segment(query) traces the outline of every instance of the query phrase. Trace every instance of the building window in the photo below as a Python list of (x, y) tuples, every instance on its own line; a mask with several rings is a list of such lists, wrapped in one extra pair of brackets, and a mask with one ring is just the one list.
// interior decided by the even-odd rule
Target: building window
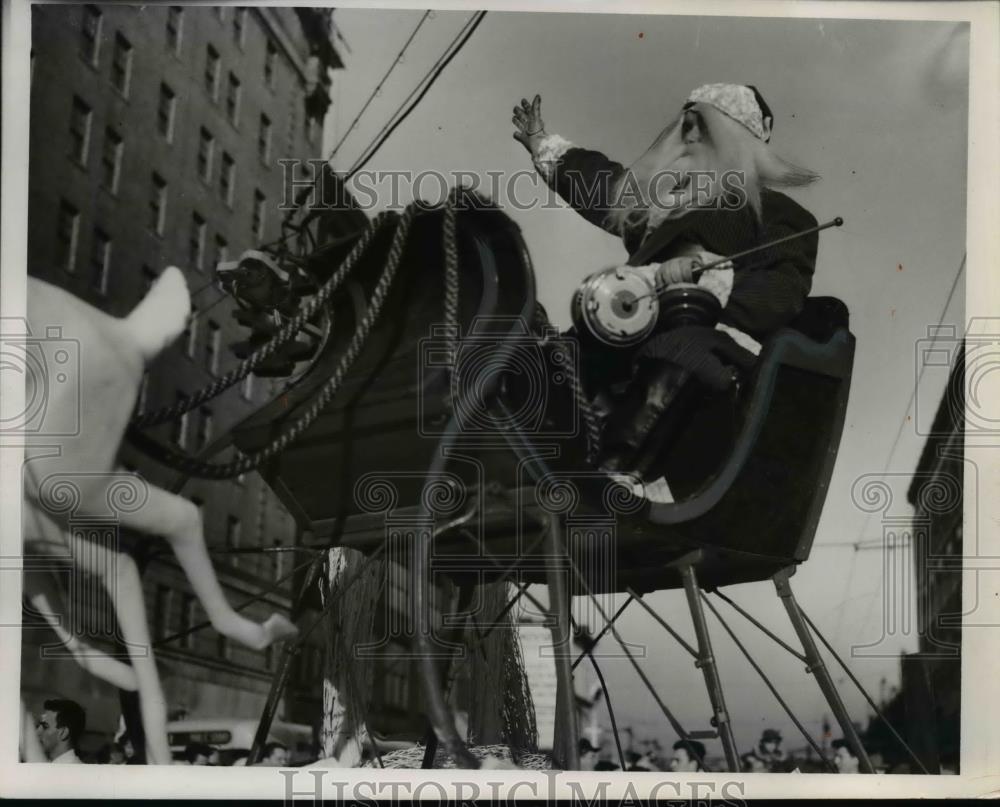
[(57, 255), (56, 259), (57, 265), (66, 272), (73, 272), (75, 268), (75, 263), (79, 231), (80, 216), (78, 210), (73, 206), (64, 200), (60, 204), (58, 214), (56, 239)]
[(271, 122), (267, 115), (261, 113), (260, 120), (258, 143), (258, 154), (261, 161), (265, 163), (269, 161), (271, 141), (271, 133), (272, 129)]
[(201, 450), (205, 448), (211, 439), (212, 433), (213, 417), (211, 409), (207, 407), (201, 407), (199, 411), (199, 421), (197, 437), (197, 450)]
[(244, 378), (241, 385), (240, 392), (243, 399), (247, 401), (251, 401), (253, 396), (253, 374), (249, 373)]
[(251, 222), (253, 236), (259, 240), (263, 238), (265, 214), (265, 197), (259, 190), (255, 190), (252, 211), (252, 224)]
[(102, 22), (102, 13), (95, 5), (84, 5), (81, 34), (80, 51), (81, 58), (89, 64), (96, 67), (98, 65)]
[(241, 92), (241, 85), (239, 80), (233, 73), (229, 73), (228, 80), (226, 102), (226, 109), (228, 118), (234, 125), (238, 124), (240, 98)]
[(110, 270), (111, 250), (111, 239), (104, 231), (98, 228), (94, 231), (91, 254), (91, 277), (94, 288), (101, 294), (106, 294)]
[(175, 54), (179, 53), (182, 36), (183, 14), (183, 8), (179, 6), (169, 6), (167, 12), (166, 36), (168, 49)]
[(242, 7), (234, 8), (233, 23), (233, 40), (236, 45), (242, 48), (244, 44), (246, 15), (247, 9)]
[(228, 206), (232, 205), (235, 178), (235, 161), (228, 152), (223, 152), (221, 162), (221, 168), (219, 182), (219, 188), (221, 196)]
[(136, 414), (141, 414), (146, 411), (148, 400), (149, 378), (149, 372), (144, 372), (142, 376), (139, 388), (137, 395), (135, 408)]
[(173, 596), (173, 589), (167, 585), (157, 584), (156, 589), (154, 612), (153, 639), (162, 639), (166, 637), (170, 628), (170, 623), (171, 607)]
[(101, 174), (102, 185), (113, 194), (117, 192), (123, 148), (122, 138), (112, 128), (106, 128), (102, 153)]
[[(185, 412), (173, 421), (173, 425), (172, 442), (184, 451), (186, 447), (188, 431), (189, 413)], [(177, 392), (176, 397), (178, 402), (182, 402), (187, 398), (183, 393)]]
[(203, 126), (200, 131), (199, 144), (197, 158), (197, 167), (199, 175), (203, 180), (208, 181), (210, 180), (215, 140), (211, 133), (206, 129)]
[(158, 276), (156, 272), (149, 266), (145, 264), (141, 267), (142, 284), (140, 296), (140, 301), (151, 289)]
[(171, 88), (165, 84), (161, 83), (160, 88), (158, 108), (158, 131), (168, 142), (172, 142), (172, 137), (175, 103), (175, 95)]
[(87, 161), (92, 114), (91, 108), (78, 97), (74, 97), (73, 102), (70, 125), (71, 145), (71, 157), (80, 165), (85, 166)]
[[(190, 594), (182, 594), (181, 617), (179, 628), (179, 632), (191, 631), (195, 624), (195, 612), (196, 602), (194, 596)], [(189, 650), (193, 647), (193, 642), (194, 632), (185, 634), (180, 640), (181, 648)]]
[(123, 96), (128, 96), (130, 83), (132, 63), (133, 48), (127, 39), (120, 32), (116, 34), (111, 74), (112, 84)]
[(241, 530), (241, 524), (240, 519), (231, 515), (227, 517), (226, 538), (226, 546), (230, 548), (236, 548), (240, 546)]
[(203, 269), (204, 247), (205, 243), (206, 223), (204, 218), (195, 211), (192, 215), (189, 248), (189, 261), (192, 267), (200, 271)]
[(277, 50), (276, 46), (272, 40), (268, 39), (266, 47), (264, 66), (265, 85), (272, 89), (274, 85), (275, 67), (277, 59)]
[[(277, 551), (273, 553), (274, 559), (274, 567), (275, 581), (280, 580), (285, 573), (285, 552)], [(276, 549), (281, 546), (281, 541), (278, 539), (273, 539), (273, 545)]]
[(217, 234), (215, 238), (215, 266), (217, 267), (228, 260), (228, 244), (226, 240), (223, 236)]
[(216, 640), (217, 648), (217, 653), (220, 659), (228, 661), (231, 655), (230, 650), (231, 645), (228, 639), (222, 635), (218, 635)]
[(193, 359), (196, 353), (198, 329), (199, 325), (198, 314), (198, 309), (193, 305), (187, 322), (183, 336), (183, 342), (185, 346), (185, 352), (188, 357)]
[(220, 56), (213, 46), (209, 43), (206, 50), (206, 63), (204, 79), (205, 81), (205, 89), (213, 100), (218, 100), (218, 89), (220, 70)]
[(205, 347), (205, 365), (207, 370), (214, 375), (218, 373), (221, 341), (221, 335), (220, 326), (215, 322), (210, 320), (208, 324), (208, 332)]
[(153, 172), (150, 202), (150, 210), (149, 227), (156, 235), (162, 235), (164, 230), (167, 199), (167, 182), (159, 175)]

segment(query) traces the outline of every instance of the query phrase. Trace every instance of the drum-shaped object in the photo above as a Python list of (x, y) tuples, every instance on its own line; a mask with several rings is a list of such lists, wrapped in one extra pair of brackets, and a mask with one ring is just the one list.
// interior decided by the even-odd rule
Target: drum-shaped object
[(572, 316), (578, 332), (588, 334), (604, 344), (615, 347), (623, 347), (638, 344), (650, 335), (656, 327), (660, 309), (654, 286), (648, 278), (632, 267), (622, 266), (596, 273), (588, 277), (575, 292), (572, 303)]
[(720, 301), (712, 292), (694, 283), (676, 283), (661, 291), (658, 296), (659, 308), (659, 329), (667, 330), (683, 326), (695, 325), (713, 327), (718, 323), (722, 308)]

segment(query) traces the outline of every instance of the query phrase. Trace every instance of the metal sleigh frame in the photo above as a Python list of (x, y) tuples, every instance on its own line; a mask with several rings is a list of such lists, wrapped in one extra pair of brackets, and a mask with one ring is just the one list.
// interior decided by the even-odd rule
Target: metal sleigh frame
[[(528, 579), (549, 584), (552, 621), (565, 648), (571, 647), (570, 594), (595, 595), (595, 587), (629, 593), (629, 600), (606, 623), (597, 640), (609, 632), (616, 638), (669, 723), (683, 740), (719, 738), (729, 770), (739, 771), (739, 759), (704, 607), (708, 606), (815, 750), (819, 749), (705, 594), (714, 592), (807, 666), (865, 772), (874, 771), (814, 640), (817, 635), (860, 688), (857, 681), (798, 605), (789, 583), (797, 565), (808, 558), (839, 447), (849, 393), (854, 347), (844, 304), (830, 298), (814, 298), (797, 321), (768, 340), (745, 395), (744, 415), (732, 453), (699, 492), (675, 504), (653, 504), (637, 498), (624, 507), (616, 525), (622, 544), (616, 581), (596, 581), (583, 575), (566, 546), (567, 530), (573, 531), (564, 514), (516, 513), (515, 526), (527, 518), (545, 539), (547, 561), (532, 564)], [(413, 397), (423, 395), (446, 423), (437, 440), (418, 440), (411, 468), (424, 467), (423, 484), (405, 490), (398, 511), (434, 524), (424, 493), (442, 481), (450, 449), (467, 444), (456, 421), (464, 393), (446, 407), (448, 374), (431, 372), (413, 382), (413, 362), (419, 359), (406, 320), (440, 321), (438, 315), (409, 307), (422, 286), (434, 286), (426, 276), (394, 290), (388, 313), (326, 414), (261, 471), (317, 546), (350, 545), (376, 557), (385, 547), (384, 513), (362, 513), (342, 496), (302, 496), (304, 464), (321, 454), (334, 476), (378, 452), (358, 439), (390, 441), (419, 430), (413, 419)], [(536, 312), (533, 270), (518, 229), (502, 213), (487, 206), (457, 213), (457, 249), (461, 274), (460, 324), (490, 318), (500, 360), (505, 362)], [(632, 657), (613, 623), (632, 601), (652, 612), (641, 596), (645, 591), (683, 587), (697, 639), (693, 648), (657, 614), (653, 615), (693, 658), (703, 674), (711, 706), (711, 729), (685, 731)], [(279, 424), (307, 402), (331, 364), (320, 357), (301, 382), (238, 426), (230, 436), (239, 449), (252, 452), (271, 437)], [(440, 740), (461, 765), (478, 767), (455, 728), (441, 689), (440, 664), (428, 647), (429, 637), (416, 631), (433, 744)], [(718, 590), (726, 585), (771, 579), (802, 647), (801, 653), (787, 645)], [(590, 646), (573, 659), (568, 651), (556, 653), (558, 693), (554, 764), (565, 769), (578, 768), (576, 707), (572, 695), (572, 669), (586, 656), (605, 685)], [(508, 467), (528, 474), (536, 485), (579, 461), (571, 446), (553, 467), (553, 455), (530, 433), (503, 431)], [(418, 614), (426, 598), (433, 541), (467, 543), (469, 535), (449, 524), (434, 527), (414, 548), (413, 586)], [(258, 760), (299, 645), (286, 646), (272, 685), (248, 764)], [(491, 382), (472, 391), (504, 423), (513, 419), (509, 390)], [(438, 209), (418, 214), (413, 225), (416, 255), (439, 237)], [(511, 522), (511, 508), (482, 498), (475, 516), (494, 525)], [(583, 511), (597, 511), (590, 481), (583, 487)], [(312, 259), (317, 263), (336, 261), (341, 253), (321, 250)], [(315, 580), (323, 555), (318, 553), (309, 574)], [(501, 565), (492, 559), (486, 570), (496, 574)], [(335, 338), (327, 348), (332, 357), (338, 346)], [(435, 286), (428, 299), (441, 299)], [(371, 283), (361, 271), (360, 286)]]

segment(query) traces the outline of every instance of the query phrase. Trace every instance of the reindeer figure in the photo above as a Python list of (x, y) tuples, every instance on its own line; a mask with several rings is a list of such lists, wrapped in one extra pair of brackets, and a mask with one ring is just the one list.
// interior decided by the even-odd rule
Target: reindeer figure
[(61, 593), (49, 574), (26, 570), (25, 598), (52, 626), (63, 645), (85, 669), (117, 687), (139, 692), (148, 761), (155, 764), (172, 763), (166, 732), (166, 704), (151, 645), (139, 573), (132, 557), (114, 547), (92, 542), (68, 530), (66, 509), (58, 497), (66, 493), (49, 480), (72, 479), (75, 516), (103, 516), (114, 496), (113, 486), (130, 477), (143, 494), (141, 501), (119, 511), (120, 527), (166, 539), (212, 624), (220, 634), (257, 650), (296, 634), (297, 629), (286, 617), (275, 613), (260, 625), (238, 614), (228, 603), (208, 556), (200, 515), (192, 502), (147, 483), (117, 467), (115, 458), (134, 407), (145, 366), (183, 332), (190, 309), (190, 297), (182, 271), (170, 266), (129, 316), (120, 319), (107, 315), (62, 290), (34, 278), (28, 280), (27, 313), (30, 334), (41, 335), (54, 326), (79, 344), (79, 375), (74, 384), (51, 385), (46, 392), (42, 380), (27, 374), (26, 401), (48, 393), (45, 419), (73, 415), (79, 406), (80, 427), (72, 437), (26, 436), (23, 527), (25, 556), (69, 557), (75, 571), (90, 575), (107, 591), (131, 664), (126, 664), (95, 649), (69, 631), (59, 609)]

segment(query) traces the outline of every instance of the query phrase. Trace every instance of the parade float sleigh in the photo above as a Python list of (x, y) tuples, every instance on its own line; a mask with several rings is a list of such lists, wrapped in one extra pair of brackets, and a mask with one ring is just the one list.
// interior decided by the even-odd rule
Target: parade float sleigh
[[(531, 261), (518, 229), (505, 214), (473, 194), (455, 192), (446, 204), (381, 214), (366, 229), (283, 261), (283, 291), (299, 299), (280, 313), (262, 297), (250, 306), (234, 271), (228, 282), (254, 332), (251, 353), (233, 373), (169, 411), (136, 423), (129, 436), (139, 445), (188, 475), (219, 479), (257, 469), (296, 519), (309, 547), (322, 547), (304, 591), (319, 579), (328, 581), (323, 614), (348, 608), (350, 586), (368, 584), (365, 609), (374, 607), (373, 563), (392, 561), (407, 570), (413, 614), (431, 614), (436, 579), (447, 579), (457, 592), (451, 632), (443, 639), (422, 622), (412, 634), (429, 726), (421, 762), (478, 768), (482, 758), (457, 729), (446, 693), (454, 677), (453, 658), (470, 623), (476, 590), (513, 592), (488, 626), (507, 625), (514, 601), (529, 598), (552, 627), (558, 691), (553, 765), (577, 768), (577, 715), (572, 673), (585, 658), (605, 686), (593, 647), (607, 633), (616, 640), (664, 718), (682, 740), (719, 739), (728, 771), (739, 770), (738, 755), (706, 619), (705, 604), (746, 654), (706, 591), (715, 594), (806, 664), (865, 770), (872, 767), (815, 643), (816, 636), (839, 659), (795, 601), (789, 579), (809, 557), (844, 427), (854, 353), (846, 306), (834, 298), (809, 298), (797, 320), (768, 339), (740, 394), (740, 419), (734, 443), (699, 490), (670, 504), (652, 502), (637, 488), (603, 474), (591, 464), (600, 428), (580, 381), (579, 359), (587, 343), (552, 330), (538, 304)], [(216, 448), (235, 446), (237, 457), (223, 464), (182, 456), (151, 439), (140, 429), (194, 406), (267, 362), (292, 379), (271, 401), (236, 427)], [(680, 724), (616, 630), (616, 619), (633, 602), (650, 612), (702, 669), (710, 704), (709, 729), (687, 730)], [(771, 580), (801, 644), (801, 652), (781, 641), (721, 591), (726, 585)], [(341, 753), (336, 737), (365, 733), (363, 715), (349, 716), (348, 660), (340, 660), (345, 679), (328, 683), (327, 713), (338, 714), (328, 732), (327, 755)], [(697, 640), (688, 644), (642, 597), (647, 592), (683, 587)], [(289, 645), (271, 691), (250, 761), (258, 754), (282, 694), (295, 645)], [(603, 629), (593, 638), (572, 621), (571, 597), (586, 597), (600, 613)], [(314, 348), (290, 360), (274, 358), (312, 327)], [(697, 319), (712, 307), (678, 298), (665, 306)], [(767, 685), (822, 759), (822, 752), (765, 675)], [(624, 604), (610, 615), (600, 597), (613, 591), (628, 594)], [(540, 604), (528, 588), (533, 582), (548, 585), (548, 605)], [(604, 689), (619, 753), (623, 760), (610, 694)], [(501, 646), (516, 653), (517, 641)]]

